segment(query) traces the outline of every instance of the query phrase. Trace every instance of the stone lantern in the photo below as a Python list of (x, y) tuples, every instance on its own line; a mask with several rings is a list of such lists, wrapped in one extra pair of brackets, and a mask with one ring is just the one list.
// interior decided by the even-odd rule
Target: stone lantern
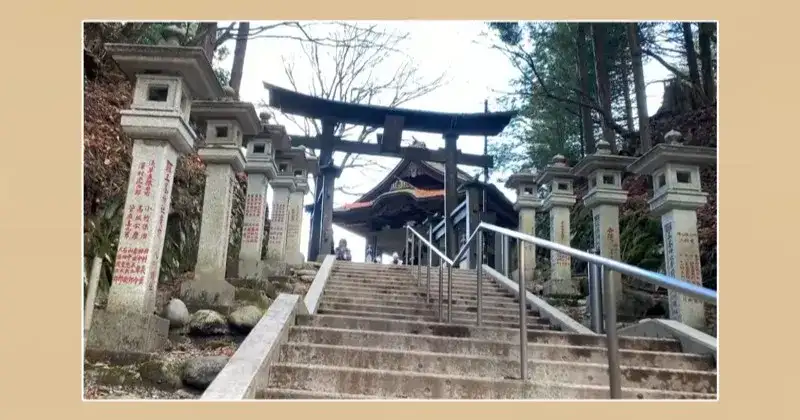
[(193, 151), (197, 137), (189, 123), (189, 116), (195, 100), (219, 98), (224, 92), (201, 48), (177, 46), (176, 28), (170, 27), (165, 32), (165, 41), (160, 45), (106, 44), (105, 49), (129, 79), (135, 80), (133, 98), (130, 109), (120, 111), (122, 131), (133, 139), (132, 165), (125, 201), (125, 207), (107, 308), (97, 312), (87, 338), (87, 349), (126, 353), (146, 353), (156, 351), (165, 345), (170, 322), (155, 315), (155, 301), (174, 175), (178, 157)]
[[(518, 213), (518, 232), (534, 236), (536, 236), (536, 212), (542, 205), (541, 201), (538, 197), (538, 193), (539, 185), (537, 181), (538, 175), (535, 169), (516, 173), (510, 176), (505, 185), (506, 188), (510, 188), (515, 190), (517, 194), (516, 202), (514, 204), (514, 208)], [(534, 244), (530, 243), (524, 243), (526, 260), (524, 265), (525, 269), (525, 280), (527, 284), (531, 284), (534, 280), (534, 274), (536, 266), (536, 248)], [(503, 252), (508, 252), (508, 244), (503, 245)], [(504, 263), (509, 265), (510, 259), (504, 256)]]
[[(661, 217), (663, 233), (666, 274), (702, 286), (697, 221), (697, 210), (707, 203), (707, 194), (701, 191), (700, 172), (701, 166), (716, 164), (716, 151), (712, 148), (684, 145), (682, 135), (674, 129), (665, 135), (666, 142), (655, 146), (629, 166), (628, 170), (634, 173), (652, 176), (654, 193), (649, 202), (651, 211), (657, 216)], [(705, 324), (704, 306), (702, 302), (669, 290), (669, 308), (670, 318), (695, 328), (703, 328)]]
[(190, 309), (200, 309), (204, 308), (226, 310), (233, 304), (235, 288), (225, 280), (233, 200), (237, 184), (236, 175), (245, 169), (245, 156), (242, 150), (244, 136), (252, 136), (259, 132), (260, 124), (252, 103), (233, 100), (235, 93), (231, 87), (225, 87), (226, 97), (220, 100), (195, 102), (192, 109), (192, 115), (195, 120), (206, 126), (205, 146), (199, 149), (199, 156), (206, 166), (206, 177), (198, 254), (193, 279), (181, 284), (181, 297)]
[[(548, 211), (550, 216), (550, 241), (570, 246), (571, 233), (570, 228), (570, 216), (571, 208), (576, 201), (574, 193), (574, 176), (566, 162), (566, 157), (557, 154), (552, 160), (552, 164), (546, 167), (537, 181), (540, 185), (546, 185), (549, 191), (543, 202), (543, 210)], [(549, 295), (576, 295), (578, 291), (577, 284), (573, 281), (571, 269), (571, 259), (568, 255), (556, 252), (551, 252), (551, 279), (544, 284), (544, 294)]]

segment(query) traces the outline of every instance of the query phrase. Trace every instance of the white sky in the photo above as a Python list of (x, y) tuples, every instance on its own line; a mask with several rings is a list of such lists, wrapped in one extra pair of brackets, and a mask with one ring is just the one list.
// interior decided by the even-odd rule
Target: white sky
[[(419, 75), (432, 79), (445, 72), (448, 83), (430, 94), (407, 103), (401, 107), (444, 112), (483, 112), (484, 100), (488, 98), (490, 111), (496, 109), (495, 100), (501, 95), (493, 91), (510, 91), (509, 81), (516, 77), (516, 71), (502, 53), (488, 48), (486, 40), (481, 38), (481, 33), (488, 32), (486, 23), (481, 21), (398, 21), (381, 23), (411, 34), (405, 45), (405, 52), (419, 69)], [(293, 59), (297, 72), (309, 71), (298, 42), (290, 40), (262, 38), (248, 41), (240, 95), (241, 99), (257, 104), (269, 96), (261, 83), (265, 81), (287, 88), (292, 88), (284, 71), (284, 58)], [(370, 170), (350, 169), (344, 170), (336, 185), (344, 185), (359, 192), (366, 192), (386, 175), (387, 171), (375, 168)], [(346, 239), (354, 261), (362, 262), (364, 258), (365, 239), (334, 225), (334, 240)], [(464, 136), (459, 139), (458, 146), (464, 153), (483, 154), (483, 137)], [(662, 83), (653, 83), (647, 87), (648, 109), (651, 115), (660, 107), (663, 88)], [(415, 137), (431, 148), (443, 147), (444, 143), (439, 135), (404, 131), (403, 138)], [(649, 62), (644, 69), (646, 82), (667, 78), (671, 74), (656, 62)], [(305, 213), (302, 225), (301, 252), (305, 255), (307, 251), (310, 216)], [(514, 201), (516, 195), (505, 188), (496, 180), (508, 175), (492, 169), (491, 180)], [(278, 124), (285, 124), (289, 134), (303, 134), (298, 127), (276, 114)], [(334, 197), (334, 205), (338, 207), (358, 197), (337, 193)], [(384, 166), (391, 168), (400, 160), (392, 158), (378, 158)], [(229, 57), (221, 64), (228, 70), (231, 66), (233, 57)], [(252, 22), (252, 27), (273, 22)], [(307, 194), (305, 204), (312, 202), (312, 195)], [(268, 194), (270, 209), (272, 209), (271, 188)], [(479, 168), (464, 167), (471, 174)], [(233, 51), (233, 43), (228, 46)]]

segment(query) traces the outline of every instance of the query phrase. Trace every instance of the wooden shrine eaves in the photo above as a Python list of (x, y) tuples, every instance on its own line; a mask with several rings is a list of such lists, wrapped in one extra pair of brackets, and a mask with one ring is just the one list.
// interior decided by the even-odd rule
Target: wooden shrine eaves
[(493, 136), (502, 132), (516, 114), (515, 111), (488, 113), (444, 113), (341, 102), (302, 94), (264, 82), (264, 86), (269, 92), (269, 105), (289, 114), (316, 119), (328, 118), (334, 122), (371, 127), (384, 127), (387, 120), (400, 119), (403, 130), (444, 134), (472, 136)]
[[(446, 160), (445, 150), (441, 149), (432, 150), (419, 147), (401, 147), (395, 152), (389, 152), (381, 150), (381, 145), (373, 143), (364, 143), (353, 141), (342, 140), (339, 138), (334, 138), (333, 145), (333, 150), (348, 153), (403, 158), (403, 159), (444, 163)], [(469, 166), (484, 167), (493, 167), (493, 160), (492, 156), (470, 154), (466, 154), (459, 151), (457, 154), (457, 164)], [(297, 136), (291, 136), (292, 146), (303, 146), (313, 149), (321, 149), (321, 139), (317, 137)]]

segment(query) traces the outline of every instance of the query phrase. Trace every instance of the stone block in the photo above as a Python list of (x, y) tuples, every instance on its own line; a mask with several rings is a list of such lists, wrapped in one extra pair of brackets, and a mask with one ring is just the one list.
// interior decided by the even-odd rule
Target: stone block
[[(235, 296), (235, 287), (223, 280), (209, 281), (200, 279), (184, 282), (181, 286), (181, 298), (185, 303), (187, 307), (193, 310), (200, 309), (213, 309), (218, 310), (222, 308), (230, 308), (233, 304)], [(227, 312), (226, 309), (221, 312)]]
[(94, 313), (93, 321), (88, 337), (86, 347), (99, 350), (123, 353), (153, 353), (166, 347), (169, 330), (169, 320), (152, 314), (141, 314), (134, 312), (100, 310)]

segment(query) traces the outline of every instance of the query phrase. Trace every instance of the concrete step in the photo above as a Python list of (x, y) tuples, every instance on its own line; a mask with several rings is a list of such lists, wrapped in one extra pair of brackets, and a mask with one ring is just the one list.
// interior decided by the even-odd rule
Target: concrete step
[[(359, 299), (379, 299), (383, 301), (418, 301), (425, 302), (426, 291), (419, 291), (407, 293), (386, 294), (384, 293), (377, 294), (366, 291), (354, 289), (326, 289), (324, 292), (324, 297), (346, 298)], [(484, 296), (482, 300), (485, 305), (495, 305), (512, 304), (516, 307), (518, 303), (516, 299), (506, 296), (500, 297)], [(453, 294), (453, 304), (462, 304), (475, 305), (477, 301), (476, 296)], [(430, 302), (434, 303), (438, 302), (438, 294), (431, 294)], [(447, 302), (446, 293), (443, 297), (443, 302)]]
[(294, 389), (268, 388), (263, 391), (257, 391), (256, 399), (279, 399), (284, 400), (289, 399), (312, 400), (342, 399), (347, 400), (376, 399), (381, 399), (381, 396), (361, 395), (325, 392), (318, 392)]
[[(297, 326), (290, 328), (289, 341), (296, 342), (349, 346), (369, 347), (379, 349), (411, 350), (416, 351), (498, 357), (513, 360), (519, 357), (519, 345), (515, 343), (467, 338), (460, 338), (372, 331), (357, 331), (342, 329)], [(708, 356), (694, 354), (632, 350), (620, 350), (621, 365), (686, 370), (704, 370), (711, 371), (714, 367), (713, 360)], [(528, 360), (556, 360), (587, 363), (606, 363), (607, 359), (606, 349), (601, 347), (571, 346), (534, 343), (528, 343)]]
[[(333, 280), (335, 281), (329, 281), (326, 285), (326, 290), (337, 290), (341, 289), (366, 291), (377, 294), (400, 293), (411, 293), (428, 292), (425, 287), (410, 285), (397, 285), (387, 286), (365, 283), (348, 283)], [(487, 288), (483, 289), (483, 296), (502, 297), (510, 297), (511, 295), (507, 292), (498, 288)], [(475, 287), (453, 287), (453, 295), (477, 295), (477, 291)], [(431, 294), (438, 295), (438, 287), (431, 287)], [(445, 296), (449, 291), (445, 286), (442, 290)]]
[[(314, 327), (324, 327), (338, 329), (347, 329), (361, 331), (378, 331), (421, 335), (425, 335), (473, 338), (483, 340), (507, 342), (513, 344), (519, 342), (519, 328), (503, 328), (484, 326), (479, 327), (473, 324), (461, 325), (434, 322), (412, 321), (408, 320), (402, 321), (382, 319), (377, 317), (358, 317), (339, 315), (321, 314), (317, 315), (298, 315), (296, 325)], [(537, 330), (531, 330), (529, 324), (528, 341), (534, 343), (574, 346), (606, 347), (605, 336), (589, 335), (551, 331), (545, 329)], [(628, 337), (619, 337), (619, 345), (621, 349), (626, 349), (668, 352), (681, 352), (681, 346), (679, 341), (672, 339)]]
[[(608, 387), (592, 386), (581, 386), (540, 382), (534, 383), (529, 381), (488, 379), (450, 375), (440, 375), (340, 367), (283, 363), (276, 363), (270, 369), (269, 387), (295, 389), (332, 394), (344, 392), (348, 394), (371, 395), (387, 398), (444, 399), (599, 399), (608, 398)], [(684, 393), (636, 389), (623, 389), (624, 397), (630, 399), (663, 399), (714, 398), (714, 394)]]
[[(490, 379), (520, 379), (520, 361), (503, 360), (491, 357), (475, 357), (463, 355), (444, 355), (437, 353), (312, 344), (306, 343), (289, 343), (282, 346), (280, 359), (283, 363), (338, 366), (362, 369), (383, 370), (476, 377)], [(658, 369), (622, 366), (622, 387), (672, 391), (716, 393), (716, 374), (708, 372)], [(528, 364), (528, 373), (530, 380), (570, 384), (608, 386), (608, 365), (539, 360), (531, 360)]]
[[(395, 300), (382, 298), (364, 297), (331, 296), (326, 295), (322, 301), (333, 304), (356, 304), (389, 306), (430, 308), (435, 307), (436, 302), (427, 302), (423, 299), (405, 300)], [(484, 300), (482, 307), (484, 313), (515, 314), (519, 312), (519, 304), (511, 301), (486, 303)], [(461, 301), (453, 304), (454, 310), (474, 312), (477, 310), (476, 302), (469, 303)]]
[[(360, 317), (368, 317), (372, 316), (390, 320), (417, 320), (434, 322), (438, 320), (438, 315), (435, 313), (426, 315), (426, 314), (413, 315), (409, 314), (401, 314), (363, 311), (358, 311), (338, 309), (330, 309), (323, 304), (319, 309), (319, 313), (324, 314), (331, 314), (346, 315)], [(483, 322), (488, 326), (493, 326), (513, 328), (519, 327), (518, 321), (514, 320), (505, 320), (492, 317), (484, 316)], [(477, 322), (476, 315), (459, 313), (453, 312), (451, 320), (454, 324), (469, 325), (473, 325)], [(526, 325), (530, 328), (536, 325), (550, 325), (547, 319), (528, 316)], [(442, 320), (446, 321), (446, 308), (443, 313)]]
[[(402, 282), (427, 283), (427, 275), (423, 271), (421, 280), (416, 279), (416, 274), (403, 276), (388, 276), (376, 275), (369, 273), (344, 273), (339, 272), (331, 274), (331, 278), (356, 282), (365, 282), (385, 284), (390, 284)], [(472, 277), (456, 278), (454, 275), (453, 282), (456, 285), (467, 286), (476, 284), (476, 277)], [(431, 284), (438, 283), (438, 273), (432, 273), (431, 278)], [(487, 277), (483, 278), (485, 283), (494, 283), (493, 279)], [(446, 275), (443, 279), (444, 284), (448, 283)]]
[[(434, 316), (439, 312), (431, 305), (422, 304), (415, 306), (383, 305), (384, 304), (375, 305), (364, 303), (341, 303), (323, 299), (321, 302), (321, 308), (328, 310), (359, 311), (376, 313), (406, 315), (414, 317), (423, 316)], [(483, 315), (483, 319), (491, 321), (510, 322), (517, 322), (519, 319), (519, 311), (484, 311)], [(462, 307), (466, 310), (459, 310), (459, 306), (453, 305), (452, 310), (452, 316), (456, 318), (477, 317), (475, 308)], [(528, 312), (529, 319), (539, 319), (537, 316)], [(444, 305), (444, 310), (447, 311), (447, 305)]]

